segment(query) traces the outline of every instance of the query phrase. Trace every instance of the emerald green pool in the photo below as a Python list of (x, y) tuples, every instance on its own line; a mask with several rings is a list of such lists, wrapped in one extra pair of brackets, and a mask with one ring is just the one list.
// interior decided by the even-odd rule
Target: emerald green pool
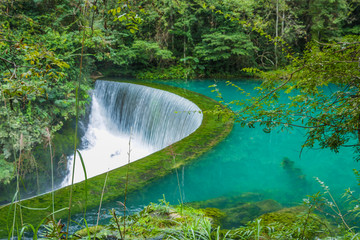
[[(300, 129), (295, 129), (291, 132), (282, 132), (274, 130), (270, 133), (265, 133), (262, 128), (245, 128), (235, 125), (233, 131), (225, 140), (192, 164), (178, 171), (181, 192), (184, 202), (202, 201), (223, 196), (234, 196), (246, 193), (258, 193), (262, 199), (273, 199), (279, 202), (284, 206), (291, 206), (301, 203), (302, 199), (321, 190), (320, 184), (313, 178), (317, 177), (327, 185), (333, 194), (339, 196), (349, 187), (354, 190), (360, 190), (352, 170), (359, 167), (359, 163), (355, 162), (352, 150), (348, 148), (341, 149), (340, 153), (336, 154), (326, 149), (304, 149), (300, 157), (301, 146), (304, 141), (304, 132)], [(179, 204), (180, 198), (177, 174), (174, 173), (127, 197), (127, 207), (130, 212), (138, 210), (152, 202), (156, 202), (164, 197), (172, 204)], [(165, 83), (195, 91), (216, 99), (216, 95), (209, 86), (215, 82), (207, 79), (206, 81), (170, 82)], [(229, 101), (242, 98), (239, 92), (231, 86), (226, 86), (225, 82), (218, 82), (217, 85), (225, 100)], [(236, 82), (244, 89), (249, 91), (259, 83), (250, 79)], [(108, 209), (121, 207), (117, 202), (103, 206), (103, 214), (101, 218), (105, 221), (109, 220)], [(282, 163), (285, 158), (294, 162), (293, 170), (284, 168)], [(90, 223), (92, 218), (96, 220), (96, 209), (88, 213)], [(235, 105), (232, 110), (237, 110)]]

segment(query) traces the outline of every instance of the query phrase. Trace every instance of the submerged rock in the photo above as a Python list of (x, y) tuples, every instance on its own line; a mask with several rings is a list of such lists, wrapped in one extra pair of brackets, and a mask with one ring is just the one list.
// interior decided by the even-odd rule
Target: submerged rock
[(281, 166), (287, 174), (288, 176), (288, 183), (293, 187), (291, 188), (297, 189), (296, 194), (299, 196), (304, 196), (307, 191), (308, 193), (309, 184), (306, 178), (306, 176), (303, 172), (302, 169), (295, 167), (295, 162), (286, 157), (281, 161)]
[(250, 202), (255, 202), (259, 201), (264, 200), (263, 194), (251, 192), (247, 192), (239, 195), (231, 196), (224, 196), (217, 198), (211, 199), (204, 201), (193, 202), (189, 204), (191, 206), (195, 208), (212, 208), (225, 209), (235, 207), (239, 205), (240, 204), (244, 204)]

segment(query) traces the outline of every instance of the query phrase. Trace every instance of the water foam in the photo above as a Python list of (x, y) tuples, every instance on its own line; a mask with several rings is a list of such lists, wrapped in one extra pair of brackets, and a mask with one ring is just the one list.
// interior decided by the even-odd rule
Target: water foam
[[(88, 125), (82, 141), (87, 146), (80, 151), (84, 161), (88, 178), (92, 177), (127, 164), (129, 160), (129, 151), (130, 153), (130, 161), (135, 161), (174, 143), (194, 132), (201, 125), (202, 119), (202, 114), (200, 109), (193, 103), (186, 99), (172, 93), (144, 86), (127, 83), (122, 83), (106, 81), (97, 81), (92, 96), (91, 108)], [(76, 161), (74, 178), (74, 182), (79, 182), (85, 179), (83, 169), (80, 162)], [(68, 164), (69, 173), (67, 178), (63, 181), (62, 186), (71, 185), (72, 171), (74, 162), (72, 157), (68, 157)]]

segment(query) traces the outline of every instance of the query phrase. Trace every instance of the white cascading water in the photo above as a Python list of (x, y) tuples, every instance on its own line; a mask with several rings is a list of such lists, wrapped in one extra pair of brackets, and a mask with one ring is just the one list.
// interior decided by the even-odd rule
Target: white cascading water
[[(130, 140), (130, 162), (135, 161), (174, 143), (194, 132), (201, 125), (202, 119), (202, 114), (200, 109), (193, 103), (186, 99), (172, 93), (144, 86), (127, 83), (123, 83), (107, 81), (97, 81), (92, 96), (91, 110), (89, 118), (89, 122), (85, 134), (82, 139), (82, 142), (86, 143), (86, 148), (80, 151), (84, 161), (88, 178), (95, 176), (127, 164), (128, 162), (129, 142)], [(74, 182), (79, 182), (85, 179), (84, 172), (78, 157), (77, 158), (75, 167)], [(72, 181), (73, 158), (69, 157), (68, 165), (69, 173), (67, 178), (63, 181), (62, 186), (70, 185)]]

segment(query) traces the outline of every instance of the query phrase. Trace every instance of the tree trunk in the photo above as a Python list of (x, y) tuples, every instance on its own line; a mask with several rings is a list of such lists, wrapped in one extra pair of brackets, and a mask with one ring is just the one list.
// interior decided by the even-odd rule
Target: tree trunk
[[(358, 143), (360, 146), (360, 127), (359, 129), (360, 121), (360, 116), (359, 114), (358, 121), (358, 127), (357, 125), (358, 131)], [(358, 59), (358, 70), (360, 73), (360, 56)], [(360, 92), (357, 93), (360, 94)]]
[[(306, 42), (310, 42), (312, 37), (312, 26), (313, 22), (312, 15), (308, 12), (306, 16), (305, 17), (305, 24), (306, 38)], [(306, 6), (308, 10), (309, 12), (311, 7), (312, 3), (312, 0), (307, 0), (307, 6)]]
[(277, 44), (279, 33), (278, 35), (279, 19), (279, 0), (276, 0), (276, 16), (275, 33), (275, 45), (274, 49), (275, 57), (275, 68), (277, 68), (278, 64), (277, 48)]
[(186, 36), (184, 36), (183, 48), (183, 52), (184, 62), (186, 65), (186, 58), (185, 60), (186, 56)]
[(106, 14), (107, 0), (103, 0), (104, 8), (103, 16), (104, 24), (104, 29), (108, 30), (107, 29), (107, 23)]
[(285, 9), (283, 9), (282, 19), (281, 26), (281, 36), (283, 37), (284, 36), (284, 32), (285, 18)]
[[(186, 65), (186, 35), (185, 35), (184, 36), (183, 45), (183, 51), (184, 65)], [(186, 31), (186, 27), (184, 24), (184, 33), (185, 34)]]

